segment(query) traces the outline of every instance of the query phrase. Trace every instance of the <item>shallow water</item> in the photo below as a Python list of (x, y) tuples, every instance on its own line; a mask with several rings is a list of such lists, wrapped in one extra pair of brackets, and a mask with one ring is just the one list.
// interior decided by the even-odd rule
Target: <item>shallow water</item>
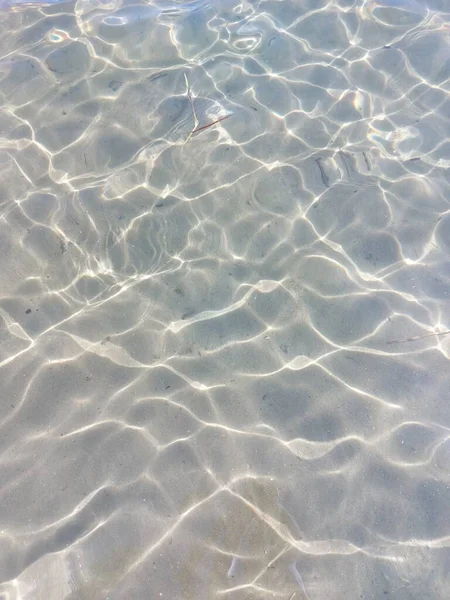
[(450, 565), (450, 97), (449, 9), (446, 1), (392, 0), (194, 0), (38, 2), (0, 1), (0, 352), (2, 403), (0, 426), (0, 597), (5, 600), (74, 599), (266, 600), (447, 599)]

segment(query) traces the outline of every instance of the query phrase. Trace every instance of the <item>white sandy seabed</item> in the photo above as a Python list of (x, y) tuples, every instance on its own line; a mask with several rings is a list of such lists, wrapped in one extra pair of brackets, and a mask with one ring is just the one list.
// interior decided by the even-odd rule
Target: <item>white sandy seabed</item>
[(131, 2), (93, 0), (39, 3), (2, 1), (0, 11), (0, 592), (1, 600), (324, 600), (391, 599), (443, 600), (450, 597), (450, 304), (450, 82), (448, 2), (412, 0), (214, 0)]

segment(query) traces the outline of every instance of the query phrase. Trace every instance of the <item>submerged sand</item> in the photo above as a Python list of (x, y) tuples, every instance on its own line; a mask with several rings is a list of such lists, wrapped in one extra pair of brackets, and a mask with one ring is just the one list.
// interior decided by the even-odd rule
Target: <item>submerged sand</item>
[[(444, 599), (448, 597), (450, 530), (450, 308), (450, 235), (448, 7), (445, 2), (315, 0), (106, 2), (82, 0), (75, 2), (0, 2), (0, 320), (0, 596), (6, 600), (137, 600), (268, 600)], [(229, 114), (228, 119), (191, 133)]]

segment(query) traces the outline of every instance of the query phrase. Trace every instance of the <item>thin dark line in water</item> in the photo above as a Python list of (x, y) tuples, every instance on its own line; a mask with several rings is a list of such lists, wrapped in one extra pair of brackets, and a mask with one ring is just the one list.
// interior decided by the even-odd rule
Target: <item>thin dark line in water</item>
[(149, 77), (148, 80), (152, 82), (164, 77), (168, 76), (168, 72), (160, 72)]
[(371, 171), (371, 166), (365, 151), (363, 152), (362, 153), (364, 158), (368, 171)]
[(435, 337), (443, 336), (449, 334), (450, 334), (450, 330), (446, 331), (437, 333), (432, 333), (415, 336), (408, 338), (396, 340), (389, 340), (385, 343), (390, 344), (395, 344), (399, 343), (410, 342), (429, 337), (437, 336)]
[(345, 168), (347, 175), (349, 179), (351, 178), (351, 174), (349, 166), (347, 161), (347, 157), (345, 153), (341, 150), (339, 150), (338, 153)]
[(316, 164), (317, 163), (321, 176), (322, 181), (326, 187), (330, 187), (329, 183), (329, 179), (325, 172), (322, 164), (321, 163), (321, 158), (319, 158), (315, 159)]
[(213, 126), (214, 125), (230, 117), (233, 114), (229, 114), (216, 120), (211, 123), (208, 124), (197, 128), (192, 131), (192, 134), (194, 134), (201, 131)]

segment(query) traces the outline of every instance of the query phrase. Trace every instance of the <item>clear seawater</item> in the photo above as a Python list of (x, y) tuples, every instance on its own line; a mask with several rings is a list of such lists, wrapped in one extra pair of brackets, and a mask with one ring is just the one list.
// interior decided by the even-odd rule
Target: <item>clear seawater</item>
[(0, 0), (0, 599), (5, 600), (445, 600), (450, 598), (450, 7), (449, 0), (91, 0), (39, 2)]

